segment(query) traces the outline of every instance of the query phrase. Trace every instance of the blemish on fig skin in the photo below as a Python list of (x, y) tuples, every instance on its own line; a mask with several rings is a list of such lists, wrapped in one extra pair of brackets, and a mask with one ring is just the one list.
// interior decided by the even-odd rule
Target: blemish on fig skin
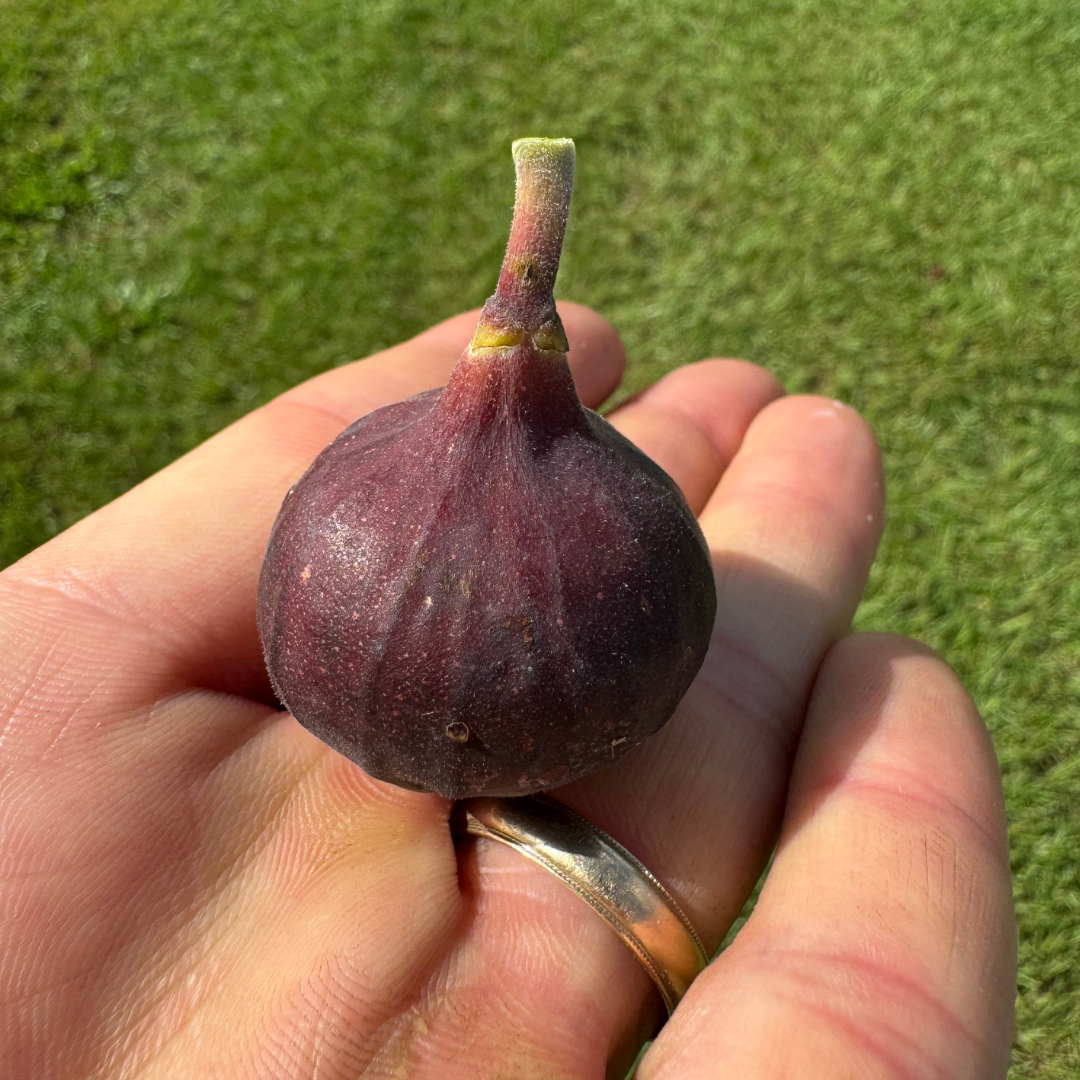
[(456, 721), (446, 726), (445, 734), (452, 740), (457, 743), (465, 743), (469, 741), (471, 734), (468, 725), (460, 721)]

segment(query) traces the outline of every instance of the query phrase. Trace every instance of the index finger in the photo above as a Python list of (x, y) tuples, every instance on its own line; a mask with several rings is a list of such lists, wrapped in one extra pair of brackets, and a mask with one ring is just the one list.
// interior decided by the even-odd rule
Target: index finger
[[(398, 346), (309, 380), (240, 420), (176, 462), (8, 569), (0, 579), (5, 595), (0, 618), (15, 679), (32, 680), (61, 637), (66, 640), (67, 676), (75, 681), (100, 679), (102, 672), (124, 670), (125, 687), (146, 701), (192, 685), (272, 700), (255, 623), (258, 574), (272, 522), (286, 492), (324, 446), (353, 421), (372, 410), (442, 384), (475, 330), (477, 311), (461, 314)], [(596, 406), (619, 384), (626, 359), (617, 333), (605, 319), (581, 305), (558, 305), (571, 345), (568, 358), (583, 402)]]

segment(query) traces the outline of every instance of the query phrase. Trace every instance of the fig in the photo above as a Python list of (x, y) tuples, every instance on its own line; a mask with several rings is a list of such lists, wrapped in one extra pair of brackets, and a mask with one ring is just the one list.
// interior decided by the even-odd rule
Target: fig
[(322, 452), (286, 497), (272, 531), (259, 582), (258, 620), (269, 676), (283, 704), (302, 725), (378, 779), (451, 798), (528, 794), (576, 779), (612, 763), (668, 721), (703, 661), (715, 616), (715, 591), (705, 539), (675, 482), (600, 416), (579, 404), (567, 360), (568, 343), (552, 297), (573, 182), (574, 146), (571, 140), (524, 139), (512, 145), (518, 184), (509, 243), (495, 293), (483, 308), (474, 337), (442, 389), (431, 390), (358, 419)]

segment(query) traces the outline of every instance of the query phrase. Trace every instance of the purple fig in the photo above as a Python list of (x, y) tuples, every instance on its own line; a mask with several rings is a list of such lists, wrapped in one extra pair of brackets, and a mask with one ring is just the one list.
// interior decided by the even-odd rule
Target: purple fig
[(570, 140), (525, 139), (513, 144), (518, 186), (509, 244), (495, 294), (486, 302), (474, 337), (445, 386), (363, 416), (325, 449), (286, 497), (271, 534), (259, 585), (258, 621), (270, 677), (282, 701), (301, 724), (374, 776), (404, 787), (455, 797), (526, 794), (564, 783), (608, 765), (666, 723), (703, 662), (717, 605), (709, 557), (701, 531), (674, 481), (603, 419), (579, 403), (566, 359), (567, 341), (552, 297), (573, 180), (574, 146)]

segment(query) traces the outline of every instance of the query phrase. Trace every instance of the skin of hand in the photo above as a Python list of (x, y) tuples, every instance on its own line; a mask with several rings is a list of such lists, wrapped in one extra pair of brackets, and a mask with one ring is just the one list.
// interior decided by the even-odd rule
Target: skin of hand
[[(369, 778), (274, 707), (253, 618), (260, 561), (281, 498), (322, 447), (359, 415), (443, 382), (477, 321), (471, 312), (364, 361), (322, 374), (258, 410), (0, 574), (0, 1076), (7, 1078), (435, 1078), (454, 1080), (619, 1078), (663, 1017), (659, 997), (633, 955), (596, 914), (545, 871), (498, 843), (451, 840), (448, 801), (397, 789)], [(786, 397), (770, 374), (745, 362), (713, 359), (681, 368), (613, 412), (612, 422), (676, 478), (699, 517), (717, 570), (718, 612), (710, 655), (670, 724), (607, 771), (558, 790), (557, 796), (624, 843), (665, 883), (715, 950), (775, 849), (772, 868), (754, 913), (732, 946), (699, 977), (638, 1068), (640, 1080), (692, 1077), (991, 1080), (1007, 1072), (1015, 981), (1015, 936), (1000, 778), (988, 733), (957, 678), (928, 650), (900, 637), (847, 634), (880, 536), (884, 496), (878, 445), (854, 410), (820, 397)], [(580, 396), (595, 407), (619, 384), (625, 358), (615, 330), (587, 308), (560, 304)]]

